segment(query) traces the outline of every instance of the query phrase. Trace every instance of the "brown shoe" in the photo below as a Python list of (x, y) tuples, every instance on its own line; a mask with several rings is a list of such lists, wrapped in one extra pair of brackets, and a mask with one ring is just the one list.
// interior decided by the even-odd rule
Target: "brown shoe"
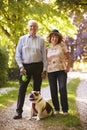
[(16, 120), (17, 119), (21, 119), (22, 117), (22, 115), (20, 114), (18, 114), (16, 115), (12, 118)]

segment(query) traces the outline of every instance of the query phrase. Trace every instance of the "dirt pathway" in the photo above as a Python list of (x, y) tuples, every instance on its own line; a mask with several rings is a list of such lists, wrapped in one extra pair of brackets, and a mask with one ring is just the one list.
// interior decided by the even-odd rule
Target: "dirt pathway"
[[(16, 103), (14, 103), (11, 107), (6, 109), (6, 111), (2, 110), (1, 112), (0, 110), (0, 130), (62, 130), (62, 128), (61, 127), (53, 128), (55, 127), (51, 128), (49, 125), (48, 128), (44, 126), (42, 122), (38, 122), (34, 120), (28, 120), (29, 114), (28, 116), (30, 105), (29, 107), (29, 102), (28, 97), (26, 97), (24, 106), (23, 119), (17, 120), (13, 120), (13, 115), (14, 117), (16, 107)], [(79, 76), (81, 76), (82, 81), (81, 82), (77, 90), (77, 99), (76, 103), (77, 101), (78, 111), (79, 111), (81, 120), (85, 125), (84, 126), (83, 124), (84, 128), (83, 130), (87, 130), (87, 121), (86, 123), (87, 119), (87, 80), (85, 79), (87, 76), (87, 72), (85, 76), (81, 74), (81, 75), (73, 73), (69, 73), (69, 78), (72, 79), (70, 78), (75, 78)], [(50, 94), (49, 87), (45, 88), (41, 91), (42, 95), (46, 100), (50, 99)]]
[(84, 129), (85, 130), (87, 130), (87, 80), (82, 80), (79, 86), (78, 85), (77, 93), (77, 97), (76, 102), (79, 113), (82, 124), (82, 125)]
[[(48, 128), (44, 126), (42, 122), (41, 121), (37, 121), (33, 119), (32, 120), (28, 120), (29, 116), (28, 112), (29, 114), (30, 105), (29, 107), (30, 101), (29, 103), (28, 97), (26, 97), (24, 107), (23, 118), (19, 120), (14, 120), (13, 117), (15, 113), (16, 105), (16, 103), (14, 103), (11, 107), (6, 109), (6, 111), (2, 110), (0, 113), (0, 130), (47, 130), (45, 129), (50, 130), (61, 130), (60, 126), (59, 129), (58, 127), (53, 129), (54, 128), (48, 127)], [(49, 98), (50, 100), (50, 94), (49, 87), (46, 87), (48, 88), (42, 90), (42, 92), (41, 92), (43, 97), (46, 97), (44, 98), (48, 100)]]

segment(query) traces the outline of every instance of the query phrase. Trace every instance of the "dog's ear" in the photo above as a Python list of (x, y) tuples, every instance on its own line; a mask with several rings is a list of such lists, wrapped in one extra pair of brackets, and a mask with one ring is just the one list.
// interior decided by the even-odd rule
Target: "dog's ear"
[(39, 95), (40, 93), (40, 91), (36, 91), (38, 92)]
[(40, 93), (40, 91), (35, 91), (34, 93), (37, 97)]
[(36, 92), (34, 91), (34, 90), (30, 92), (32, 93)]
[(40, 94), (40, 91), (34, 91), (39, 94)]
[(41, 95), (41, 92), (40, 91), (36, 91), (39, 92), (37, 93)]

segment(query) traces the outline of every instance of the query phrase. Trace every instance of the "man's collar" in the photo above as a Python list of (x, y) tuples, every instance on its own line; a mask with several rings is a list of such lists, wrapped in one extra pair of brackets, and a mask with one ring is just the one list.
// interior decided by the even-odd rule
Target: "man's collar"
[[(32, 38), (36, 38), (38, 36), (35, 34), (36, 35)], [(32, 35), (28, 34), (29, 37), (32, 37)]]

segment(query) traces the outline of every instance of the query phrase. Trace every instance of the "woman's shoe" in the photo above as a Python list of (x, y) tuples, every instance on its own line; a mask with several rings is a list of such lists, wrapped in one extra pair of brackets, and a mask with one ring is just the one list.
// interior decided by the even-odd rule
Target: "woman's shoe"
[(55, 115), (59, 114), (59, 111), (56, 111), (55, 109), (54, 114)]
[(63, 112), (63, 115), (68, 115), (68, 112)]

